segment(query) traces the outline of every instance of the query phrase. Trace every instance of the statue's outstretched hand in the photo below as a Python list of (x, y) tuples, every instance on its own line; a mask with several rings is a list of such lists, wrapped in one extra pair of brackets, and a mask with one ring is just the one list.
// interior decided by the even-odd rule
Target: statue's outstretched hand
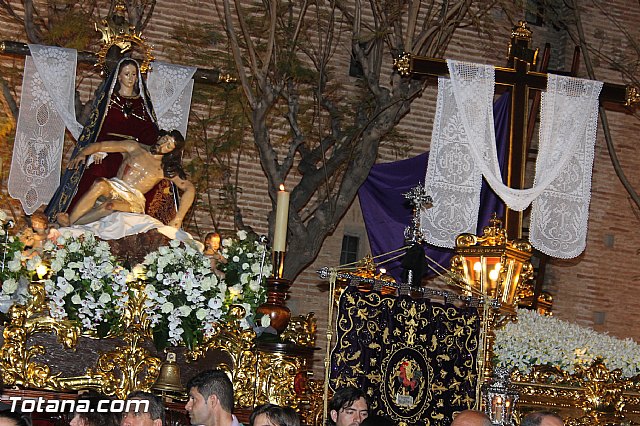
[(81, 150), (75, 158), (71, 159), (68, 165), (69, 170), (70, 169), (75, 169), (84, 164), (86, 160), (86, 157)]

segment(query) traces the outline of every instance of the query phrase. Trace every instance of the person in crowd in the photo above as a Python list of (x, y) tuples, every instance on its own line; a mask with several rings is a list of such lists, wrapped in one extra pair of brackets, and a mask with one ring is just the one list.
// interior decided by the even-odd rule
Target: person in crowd
[(189, 380), (187, 387), (188, 398), (185, 408), (189, 416), (192, 425), (211, 426), (239, 426), (238, 420), (233, 413), (234, 397), (232, 384), (229, 378), (225, 372), (221, 370), (208, 370), (198, 374)]
[(184, 146), (184, 139), (178, 130), (163, 132), (155, 145), (148, 150), (142, 145), (133, 140), (100, 142), (92, 144), (82, 149), (70, 164), (72, 168), (77, 167), (83, 163), (88, 156), (100, 151), (124, 153), (124, 160), (116, 177), (108, 179), (99, 178), (78, 202), (70, 213), (58, 213), (58, 222), (63, 226), (90, 223), (108, 215), (114, 211), (145, 213), (145, 201), (144, 194), (161, 180), (167, 178), (174, 182), (183, 192), (180, 207), (175, 217), (169, 225), (179, 228), (195, 197), (195, 187), (187, 179), (181, 164), (181, 153)]
[(451, 426), (492, 426), (492, 422), (487, 414), (483, 412), (475, 410), (464, 410), (455, 415)]
[(359, 426), (368, 415), (369, 404), (368, 399), (363, 390), (353, 387), (345, 387), (337, 390), (329, 403), (329, 412), (331, 424), (337, 426)]
[(148, 403), (138, 405), (130, 404), (126, 405), (127, 411), (123, 413), (120, 426), (164, 426), (165, 422), (165, 407), (161, 398), (151, 393), (142, 391), (132, 391), (126, 398), (127, 401), (145, 401)]
[(7, 409), (5, 409), (0, 411), (0, 426), (30, 426), (29, 422), (25, 416), (18, 412), (13, 412)]
[(564, 424), (563, 420), (560, 416), (553, 412), (547, 411), (540, 411), (538, 412), (533, 412), (528, 414), (522, 419), (521, 426), (563, 426)]
[(76, 408), (82, 407), (82, 410), (77, 410), (74, 414), (69, 426), (119, 426), (120, 422), (119, 414), (108, 410), (104, 410), (104, 404), (99, 403), (110, 398), (93, 391), (91, 391), (78, 396), (76, 404)]
[(295, 410), (290, 407), (283, 407), (273, 404), (264, 404), (256, 407), (253, 411), (250, 417), (250, 426), (300, 426), (301, 422), (299, 417)]

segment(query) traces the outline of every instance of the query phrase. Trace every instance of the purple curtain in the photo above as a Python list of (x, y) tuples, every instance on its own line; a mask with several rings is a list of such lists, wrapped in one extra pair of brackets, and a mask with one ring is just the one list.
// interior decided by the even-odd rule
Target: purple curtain
[[(373, 166), (368, 177), (359, 190), (359, 198), (373, 257), (384, 254), (404, 246), (404, 229), (411, 223), (412, 215), (411, 205), (402, 195), (418, 185), (423, 185), (427, 167), (428, 153), (412, 158), (390, 163), (377, 164)], [(510, 93), (506, 92), (494, 103), (494, 115), (498, 157), (501, 169), (503, 171), (509, 132)], [(489, 220), (495, 211), (500, 218), (504, 215), (504, 205), (489, 186), (483, 180), (477, 232), (481, 233), (483, 228), (489, 224)], [(441, 265), (448, 268), (450, 260), (453, 254), (452, 250), (425, 244), (425, 253)], [(385, 264), (387, 273), (400, 280), (402, 268), (398, 259)], [(399, 254), (398, 253), (376, 258), (376, 264)], [(432, 269), (427, 268), (424, 275), (433, 275)], [(433, 268), (440, 269), (429, 261)]]

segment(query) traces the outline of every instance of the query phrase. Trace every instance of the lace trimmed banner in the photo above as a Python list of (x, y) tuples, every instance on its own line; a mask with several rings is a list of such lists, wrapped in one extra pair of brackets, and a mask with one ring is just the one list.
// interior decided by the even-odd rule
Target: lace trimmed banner
[(497, 156), (492, 108), (495, 79), (493, 67), (448, 60), (451, 81), (440, 78), (436, 114), (424, 190), (434, 198), (434, 206), (421, 216), (421, 226), (427, 242), (438, 246), (454, 247), (456, 235), (465, 232), (475, 232), (477, 221), (482, 174), (496, 193), (511, 210), (524, 211), (535, 199), (531, 219), (531, 242), (534, 247), (554, 257), (567, 258), (574, 257), (581, 253), (585, 247), (593, 153), (597, 123), (597, 105), (602, 82), (553, 75), (549, 75), (547, 92), (543, 95), (540, 132), (540, 148), (537, 161), (534, 186), (529, 189), (512, 189), (503, 184)]
[(73, 130), (78, 130), (74, 109), (74, 100), (76, 57), (76, 50), (45, 46), (36, 46), (30, 45), (32, 56), (26, 56), (19, 112), (8, 185), (9, 194), (20, 201), (26, 214), (31, 215), (43, 204), (48, 202), (59, 185), (60, 173), (66, 123)]
[(152, 62), (152, 70), (148, 75), (147, 85), (149, 92), (158, 120), (158, 124), (161, 129), (167, 130), (178, 129), (185, 138), (186, 136), (193, 86), (194, 82), (192, 78), (197, 68), (170, 64), (159, 62)]

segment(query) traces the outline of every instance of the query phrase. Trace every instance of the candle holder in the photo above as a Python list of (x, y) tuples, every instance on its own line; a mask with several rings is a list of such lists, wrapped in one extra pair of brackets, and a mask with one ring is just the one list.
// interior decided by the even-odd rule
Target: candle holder
[(257, 308), (257, 313), (269, 316), (270, 320), (270, 325), (276, 330), (279, 336), (287, 327), (292, 314), (286, 305), (286, 298), (290, 285), (290, 281), (282, 277), (284, 265), (285, 251), (273, 251), (273, 275), (266, 279), (267, 291), (267, 301)]

